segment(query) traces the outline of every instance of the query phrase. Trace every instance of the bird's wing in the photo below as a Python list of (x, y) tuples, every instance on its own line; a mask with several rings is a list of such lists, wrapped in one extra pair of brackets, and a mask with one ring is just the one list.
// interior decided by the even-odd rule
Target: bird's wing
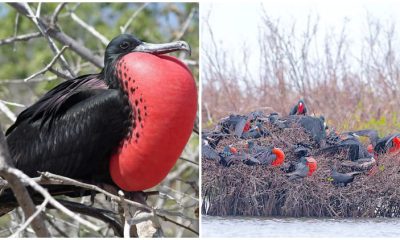
[(353, 132), (354, 133), (360, 136), (364, 136), (369, 138), (371, 143), (374, 147), (376, 145), (379, 139), (378, 132), (376, 130), (366, 129), (365, 130), (361, 130)]
[(59, 111), (66, 110), (66, 101), (70, 105), (80, 101), (80, 98), (86, 98), (85, 94), (93, 94), (86, 90), (102, 89), (108, 89), (107, 85), (99, 78), (97, 74), (93, 74), (89, 75), (85, 75), (74, 79), (68, 80), (60, 84), (48, 92), (43, 96), (34, 104), (19, 114), (15, 123), (6, 131), (6, 135), (12, 132), (14, 128), (24, 121), (34, 122), (40, 120), (41, 126), (48, 120), (57, 115)]
[(298, 109), (297, 104), (290, 110), (289, 115), (296, 115), (297, 111), (297, 107)]
[(240, 138), (242, 136), (243, 132), (245, 126), (247, 121), (246, 120), (245, 118), (241, 118), (237, 123), (235, 127), (235, 135)]
[[(59, 86), (47, 94), (38, 102), (23, 112), (22, 116), (19, 116), (17, 121), (7, 132), (7, 140), (13, 160), (15, 166), (31, 176), (36, 176), (38, 171), (46, 171), (74, 178), (86, 179), (101, 168), (108, 175), (108, 160), (112, 152), (116, 150), (123, 138), (127, 135), (130, 124), (129, 116), (130, 110), (126, 106), (123, 94), (118, 90), (92, 88), (86, 90), (66, 91)], [(55, 106), (51, 105), (51, 101), (58, 101), (59, 92), (68, 93), (68, 98)], [(44, 106), (54, 109), (50, 114)], [(71, 87), (67, 84), (60, 84), (64, 87)]]

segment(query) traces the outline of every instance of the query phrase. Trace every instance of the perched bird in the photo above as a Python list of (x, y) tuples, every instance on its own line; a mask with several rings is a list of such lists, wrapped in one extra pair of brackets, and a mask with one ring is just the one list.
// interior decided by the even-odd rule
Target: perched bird
[(376, 130), (372, 130), (368, 129), (367, 130), (363, 130), (355, 131), (352, 133), (361, 136), (365, 136), (369, 138), (371, 143), (371, 146), (367, 146), (370, 152), (374, 152), (379, 155), (380, 154), (391, 153), (400, 151), (400, 133), (388, 135), (380, 139)]
[(298, 124), (305, 129), (307, 133), (311, 135), (311, 136), (318, 145), (322, 146), (326, 137), (326, 133), (324, 123), (322, 119), (318, 117), (306, 116), (292, 116), (291, 118), (294, 122)]
[(217, 161), (218, 162), (220, 161), (220, 157), (218, 153), (215, 149), (210, 146), (207, 140), (203, 139), (202, 146), (202, 157), (206, 159), (213, 160)]
[(306, 157), (309, 156), (311, 148), (308, 145), (300, 143), (301, 144), (295, 144), (297, 145), (293, 146), (295, 155), (300, 158), (302, 157)]
[(224, 166), (224, 167), (228, 167), (232, 165), (234, 161), (239, 159), (237, 155), (238, 152), (236, 148), (229, 146), (225, 146), (222, 152), (220, 154), (219, 152), (220, 160), (220, 164)]
[(320, 149), (319, 153), (330, 153), (337, 154), (343, 151), (344, 150), (348, 151), (348, 153), (347, 158), (352, 161), (361, 161), (367, 159), (371, 159), (372, 156), (360, 141), (355, 137), (348, 137), (343, 140), (339, 141), (336, 145), (331, 146)]
[(286, 174), (289, 178), (289, 180), (293, 180), (306, 177), (308, 176), (312, 176), (313, 172), (315, 172), (317, 168), (317, 163), (315, 159), (311, 157), (301, 157), (299, 161), (296, 165), (295, 171), (294, 171), (290, 173)]
[(293, 107), (289, 113), (289, 115), (306, 115), (307, 113), (307, 108), (305, 104), (303, 99), (300, 99), (297, 104)]
[(285, 154), (284, 153), (281, 149), (273, 147), (269, 147), (260, 146), (256, 144), (252, 141), (248, 141), (248, 144), (249, 154), (260, 162), (260, 164), (265, 165), (279, 166), (283, 164), (285, 158)]
[(221, 120), (219, 124), (220, 124), (222, 128), (221, 131), (223, 133), (228, 133), (226, 134), (235, 133), (236, 137), (241, 137), (241, 136), (243, 132), (250, 129), (250, 121), (248, 121), (247, 116), (239, 115), (230, 115), (230, 116)]
[(139, 191), (155, 186), (167, 175), (180, 155), (192, 132), (197, 108), (197, 89), (190, 70), (176, 58), (162, 54), (182, 50), (190, 52), (190, 46), (183, 41), (161, 44), (151, 44), (143, 42), (128, 34), (122, 34), (112, 40), (105, 49), (104, 66), (100, 73), (81, 76), (64, 82), (55, 87), (19, 115), (16, 121), (6, 132), (7, 141), (14, 165), (31, 177), (39, 176), (37, 171), (49, 172), (77, 179), (111, 184), (127, 191)]
[(247, 139), (255, 139), (267, 136), (269, 134), (268, 130), (264, 127), (262, 123), (257, 123), (255, 127), (250, 129), (249, 131), (243, 132), (242, 137), (242, 138)]
[(335, 167), (332, 167), (331, 172), (332, 183), (337, 186), (345, 187), (348, 184), (352, 182), (353, 182), (355, 176), (360, 174), (363, 173), (358, 171), (347, 173), (338, 173)]

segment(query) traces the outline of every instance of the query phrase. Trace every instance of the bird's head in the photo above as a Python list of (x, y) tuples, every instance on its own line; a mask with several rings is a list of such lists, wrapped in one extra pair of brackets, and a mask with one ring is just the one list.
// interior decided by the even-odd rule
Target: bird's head
[(105, 51), (104, 64), (106, 67), (112, 63), (117, 59), (122, 56), (132, 52), (142, 52), (149, 53), (157, 55), (162, 54), (178, 51), (187, 51), (190, 55), (191, 51), (190, 45), (184, 41), (178, 41), (167, 43), (156, 44), (143, 42), (132, 35), (128, 34), (121, 34), (110, 41)]

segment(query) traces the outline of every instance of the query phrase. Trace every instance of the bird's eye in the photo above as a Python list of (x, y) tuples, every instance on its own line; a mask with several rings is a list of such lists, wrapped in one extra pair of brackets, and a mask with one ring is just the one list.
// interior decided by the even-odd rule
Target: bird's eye
[(126, 42), (122, 42), (120, 45), (121, 50), (122, 49), (126, 49), (131, 45), (129, 43), (125, 41)]

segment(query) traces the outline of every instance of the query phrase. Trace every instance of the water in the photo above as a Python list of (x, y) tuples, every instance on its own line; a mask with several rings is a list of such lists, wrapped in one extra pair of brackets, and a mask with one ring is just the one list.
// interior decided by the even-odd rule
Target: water
[(354, 219), (350, 218), (344, 219), (318, 218), (269, 218), (247, 217), (222, 217), (202, 216), (202, 232), (201, 236), (206, 237), (400, 237), (400, 219), (381, 218), (367, 219)]

